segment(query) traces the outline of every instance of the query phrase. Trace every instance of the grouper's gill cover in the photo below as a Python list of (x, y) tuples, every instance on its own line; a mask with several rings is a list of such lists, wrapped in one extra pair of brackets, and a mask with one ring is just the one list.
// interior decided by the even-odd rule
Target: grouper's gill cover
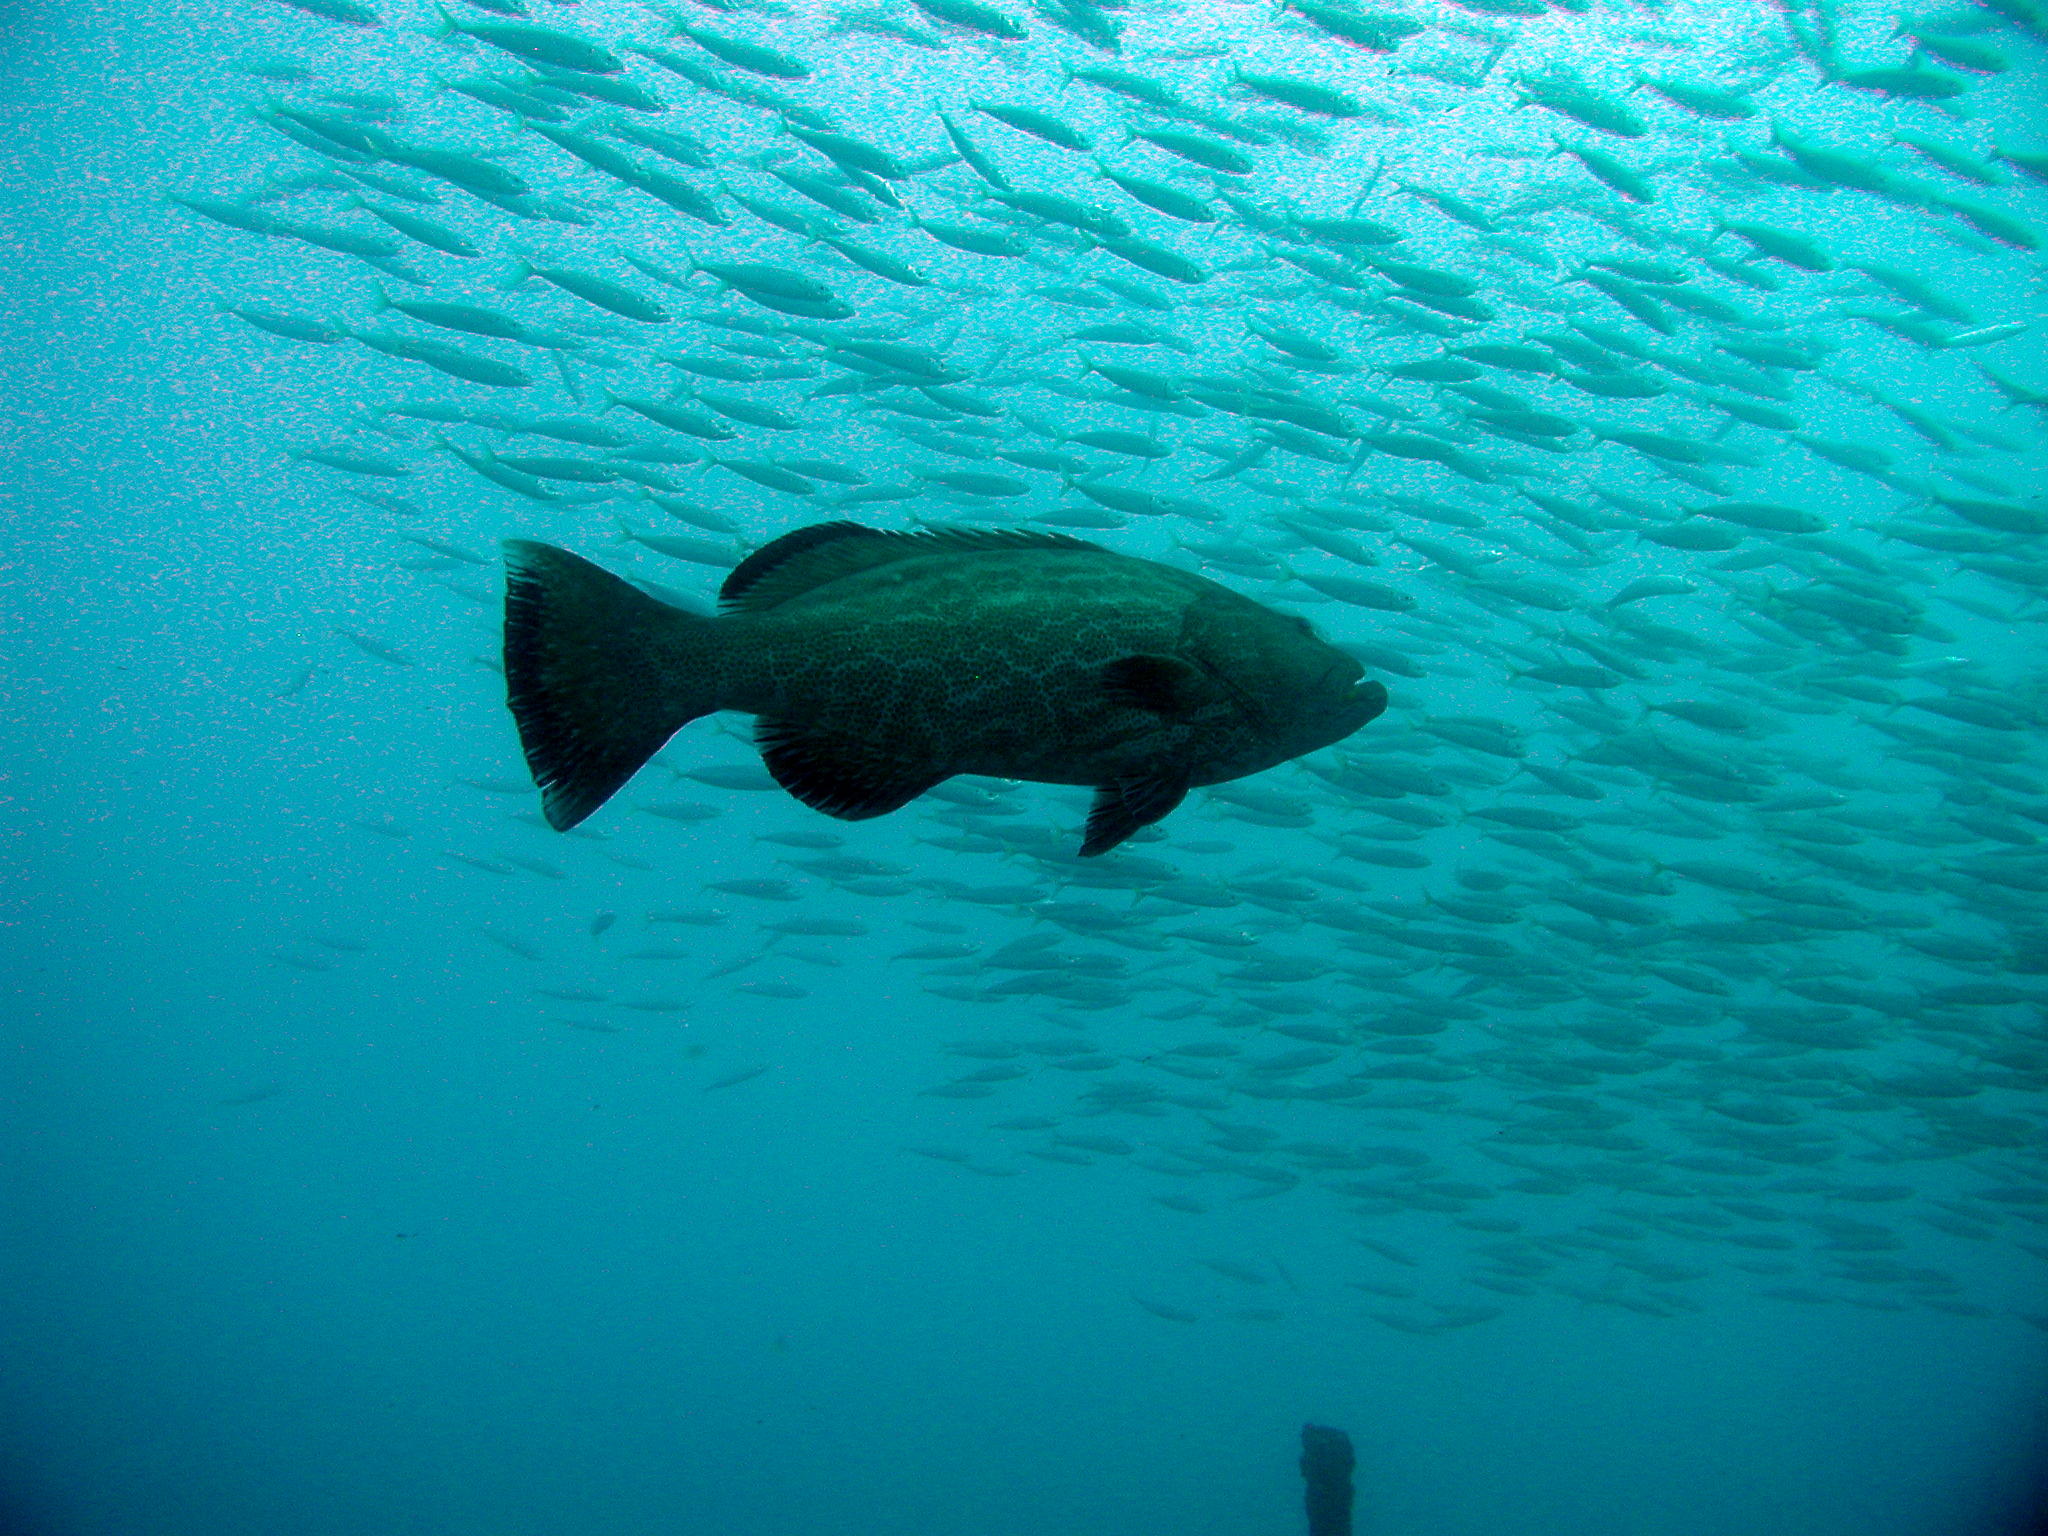
[(567, 829), (591, 814), (687, 721), (720, 709), (754, 713), (766, 767), (782, 786), (814, 808), (848, 820), (892, 812), (951, 775), (965, 773), (1096, 788), (1082, 854), (1100, 854), (1171, 811), (1190, 789), (1255, 773), (1343, 739), (1383, 711), (1387, 693), (1304, 624), (1196, 575), (1053, 533), (956, 529), (903, 534), (829, 522), (793, 532), (749, 556), (724, 581), (718, 618), (675, 609), (564, 550), (525, 541), (509, 541), (505, 649), (509, 701), (551, 825)]

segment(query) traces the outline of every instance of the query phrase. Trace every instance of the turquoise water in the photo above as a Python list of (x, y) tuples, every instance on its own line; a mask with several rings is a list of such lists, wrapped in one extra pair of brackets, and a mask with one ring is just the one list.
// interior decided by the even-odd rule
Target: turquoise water
[[(5, 1516), (22, 1533), (1238, 1533), (1300, 1530), (1299, 1426), (1341, 1425), (1357, 1443), (1360, 1532), (1938, 1536), (2029, 1531), (2040, 1510), (2048, 851), (2039, 315), (2044, 17), (2034, 6), (1444, 5), (1373, 11), (1067, 3), (697, 10), (531, 3), (533, 34), (484, 9), (383, 4), (379, 27), (252, 0), (231, 7), (14, 4), (0, 14), (5, 57), (9, 883)], [(496, 541), (541, 538), (699, 607), (747, 550), (824, 520), (1040, 528), (1186, 568), (1311, 622), (1390, 690), (1388, 712), (1331, 751), (1207, 791), (1105, 858), (1077, 859), (1086, 791), (961, 778), (884, 820), (835, 823), (772, 785), (737, 715), (691, 724), (611, 803), (567, 836), (545, 826), (503, 701)]]

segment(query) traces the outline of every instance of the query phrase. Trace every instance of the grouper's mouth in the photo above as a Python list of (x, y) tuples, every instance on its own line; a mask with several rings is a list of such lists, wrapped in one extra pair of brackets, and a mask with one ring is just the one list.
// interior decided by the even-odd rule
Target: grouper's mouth
[(1339, 707), (1365, 708), (1367, 721), (1376, 716), (1386, 707), (1387, 693), (1382, 685), (1367, 678), (1362, 667), (1353, 659), (1347, 658), (1335, 665), (1325, 674), (1324, 685), (1331, 690)]
[(1387, 707), (1389, 696), (1384, 686), (1376, 681), (1361, 679), (1353, 683), (1344, 696), (1344, 703), (1362, 712), (1361, 725), (1379, 716)]

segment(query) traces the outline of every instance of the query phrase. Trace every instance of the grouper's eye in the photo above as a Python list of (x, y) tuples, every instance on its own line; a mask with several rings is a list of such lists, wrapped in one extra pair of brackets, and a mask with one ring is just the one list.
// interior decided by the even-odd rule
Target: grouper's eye
[(1299, 616), (1290, 616), (1291, 621), (1298, 630), (1305, 635), (1314, 636), (1314, 629), (1309, 621)]

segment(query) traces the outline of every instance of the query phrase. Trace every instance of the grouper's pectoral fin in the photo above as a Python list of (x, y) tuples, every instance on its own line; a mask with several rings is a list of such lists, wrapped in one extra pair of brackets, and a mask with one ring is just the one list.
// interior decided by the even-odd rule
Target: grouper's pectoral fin
[(1188, 714), (1206, 700), (1201, 672), (1188, 663), (1172, 656), (1136, 654), (1115, 659), (1102, 668), (1102, 683), (1107, 694), (1115, 702), (1170, 717)]
[(878, 817), (897, 810), (949, 777), (950, 773), (890, 751), (889, 746), (823, 732), (813, 727), (763, 718), (756, 723), (756, 738), (768, 771), (786, 791), (813, 808), (840, 819), (855, 820)]
[(1177, 772), (1126, 776), (1098, 788), (1091, 808), (1080, 856), (1091, 857), (1110, 851), (1141, 828), (1161, 820), (1180, 804), (1189, 789), (1188, 779)]

